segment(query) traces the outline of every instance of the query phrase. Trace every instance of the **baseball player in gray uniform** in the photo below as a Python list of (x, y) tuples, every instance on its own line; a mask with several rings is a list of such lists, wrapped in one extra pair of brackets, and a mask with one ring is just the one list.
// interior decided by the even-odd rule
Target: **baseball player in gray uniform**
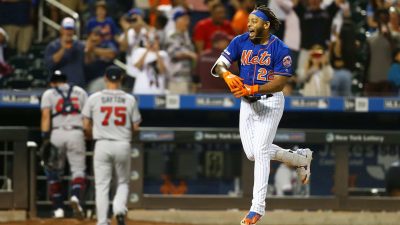
[(113, 169), (115, 169), (118, 184), (113, 201), (113, 212), (117, 219), (118, 225), (124, 225), (129, 191), (130, 170), (131, 160), (131, 141), (133, 132), (138, 130), (141, 120), (141, 116), (138, 108), (138, 104), (134, 97), (120, 90), (121, 82), (123, 71), (115, 66), (111, 66), (106, 69), (105, 76), (106, 89), (95, 93), (90, 96), (82, 112), (84, 116), (84, 126), (85, 132), (88, 137), (92, 136), (95, 141), (94, 160), (94, 166), (96, 198), (97, 225), (106, 225), (110, 224), (107, 217), (109, 206), (109, 192)]
[(41, 121), (42, 143), (49, 142), (58, 149), (56, 159), (52, 167), (45, 167), (45, 171), (49, 185), (49, 192), (54, 208), (54, 217), (59, 218), (64, 217), (63, 202), (61, 179), (60, 177), (64, 171), (65, 159), (67, 158), (69, 163), (72, 176), (72, 188), (70, 202), (76, 216), (83, 219), (83, 211), (80, 205), (79, 199), (85, 187), (85, 154), (86, 148), (84, 138), (81, 110), (87, 99), (87, 93), (80, 87), (67, 84), (67, 76), (60, 71), (56, 70), (52, 75), (50, 79), (50, 84), (51, 88), (45, 91), (41, 99)]

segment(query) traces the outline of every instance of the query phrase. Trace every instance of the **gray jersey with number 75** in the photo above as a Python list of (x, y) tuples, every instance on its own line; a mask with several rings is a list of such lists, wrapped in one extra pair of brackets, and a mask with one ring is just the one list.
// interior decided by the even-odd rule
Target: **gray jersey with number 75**
[(96, 140), (106, 139), (107, 140), (131, 141), (132, 137), (132, 124), (139, 123), (141, 120), (141, 115), (138, 108), (138, 103), (134, 97), (121, 90), (108, 90), (106, 89), (92, 94), (88, 99), (82, 111), (82, 115), (93, 120), (93, 138)]

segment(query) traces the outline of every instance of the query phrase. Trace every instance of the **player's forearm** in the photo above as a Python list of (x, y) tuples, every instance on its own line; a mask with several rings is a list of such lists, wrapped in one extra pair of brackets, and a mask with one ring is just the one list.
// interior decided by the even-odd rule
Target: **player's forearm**
[(45, 109), (42, 111), (41, 120), (41, 132), (50, 132), (50, 116), (48, 110), (49, 109)]
[(217, 63), (214, 69), (215, 74), (216, 74), (221, 78), (223, 78), (222, 74), (228, 71), (228, 67), (222, 62), (221, 61)]
[(42, 118), (41, 125), (41, 132), (50, 132), (50, 121), (48, 120), (43, 120)]
[(140, 123), (141, 122), (136, 122), (138, 123), (132, 123), (132, 138), (136, 137), (139, 133)]
[(92, 137), (92, 123), (90, 119), (86, 118), (83, 119), (83, 124), (84, 134), (86, 138), (87, 139), (91, 139)]
[(59, 63), (61, 60), (65, 52), (64, 48), (61, 47), (56, 53), (54, 53), (52, 57), (53, 63)]
[(92, 129), (90, 128), (86, 129), (84, 129), (84, 135), (87, 140), (91, 140), (92, 138)]
[(269, 94), (282, 91), (286, 83), (286, 77), (282, 79), (277, 79), (267, 83), (259, 86), (259, 90), (258, 93), (263, 94)]
[(259, 88), (259, 93), (262, 94), (269, 94), (282, 91), (284, 87), (284, 85), (268, 83), (269, 84), (260, 85)]

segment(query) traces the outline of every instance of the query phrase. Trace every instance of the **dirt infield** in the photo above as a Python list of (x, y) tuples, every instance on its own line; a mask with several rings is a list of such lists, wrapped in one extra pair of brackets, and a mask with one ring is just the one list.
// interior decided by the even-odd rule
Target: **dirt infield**
[[(85, 220), (81, 221), (74, 219), (34, 219), (34, 220), (15, 222), (0, 222), (0, 225), (96, 225), (96, 221), (94, 220)], [(146, 222), (138, 221), (127, 220), (127, 225), (177, 225), (177, 224), (167, 223)], [(111, 225), (116, 225), (116, 221), (112, 221)], [(180, 225), (189, 225), (187, 224), (179, 224)]]

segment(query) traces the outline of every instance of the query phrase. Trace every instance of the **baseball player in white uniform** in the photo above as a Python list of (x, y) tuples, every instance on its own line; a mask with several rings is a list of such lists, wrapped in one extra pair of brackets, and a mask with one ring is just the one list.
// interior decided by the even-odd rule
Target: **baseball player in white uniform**
[(67, 158), (69, 163), (72, 176), (72, 188), (70, 201), (75, 214), (78, 218), (83, 218), (83, 211), (81, 206), (79, 200), (85, 187), (85, 156), (86, 148), (84, 138), (81, 110), (87, 99), (87, 93), (80, 87), (67, 84), (67, 76), (60, 71), (56, 70), (52, 75), (50, 79), (50, 84), (51, 88), (45, 91), (41, 99), (41, 129), (43, 142), (50, 141), (58, 150), (57, 162), (54, 162), (54, 167), (50, 168), (45, 168), (45, 171), (49, 185), (49, 192), (54, 208), (54, 217), (59, 218), (64, 217), (63, 202), (61, 179), (60, 177), (64, 171), (65, 159)]
[(126, 93), (120, 89), (123, 71), (115, 66), (111, 66), (106, 69), (105, 76), (106, 89), (95, 93), (90, 96), (82, 112), (84, 116), (84, 128), (87, 136), (92, 136), (95, 141), (94, 160), (94, 168), (96, 197), (97, 225), (106, 225), (110, 224), (107, 217), (109, 206), (109, 192), (113, 169), (115, 169), (118, 184), (113, 201), (113, 212), (117, 219), (118, 225), (125, 225), (125, 217), (127, 210), (127, 203), (129, 191), (130, 170), (131, 160), (131, 141), (133, 132), (138, 130), (141, 117), (138, 107), (138, 103), (132, 95)]
[[(224, 51), (211, 70), (212, 75), (223, 78), (236, 98), (241, 98), (239, 129), (242, 143), (245, 153), (250, 160), (254, 162), (254, 180), (252, 204), (250, 210), (241, 222), (242, 225), (248, 225), (255, 224), (265, 213), (265, 205), (270, 167), (270, 160), (277, 160), (296, 167), (303, 184), (309, 181), (312, 156), (310, 149), (299, 149), (295, 151), (280, 148), (272, 143), (276, 133), (278, 125), (283, 113), (284, 101), (282, 90), (292, 72), (290, 52), (287, 46), (275, 36), (270, 33), (270, 29), (278, 30), (279, 26), (279, 21), (271, 10), (264, 5), (260, 5), (248, 17), (248, 32), (235, 37)], [(236, 61), (240, 62), (240, 75), (236, 76), (228, 70), (231, 64)]]

